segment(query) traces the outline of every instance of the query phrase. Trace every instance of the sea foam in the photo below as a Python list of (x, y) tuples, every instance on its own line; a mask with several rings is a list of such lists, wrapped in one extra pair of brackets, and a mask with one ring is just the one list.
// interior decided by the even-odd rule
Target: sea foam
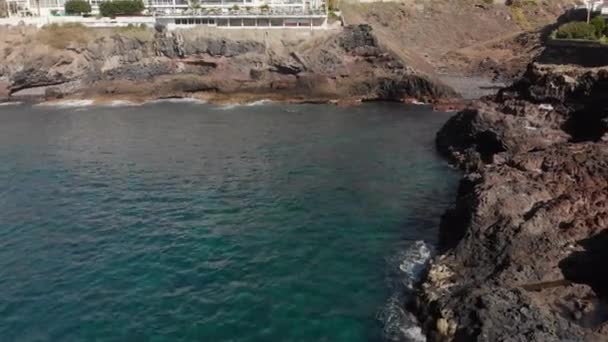
[(55, 107), (66, 108), (85, 107), (94, 105), (94, 101), (89, 99), (84, 99), (82, 100), (64, 100), (60, 101), (44, 102), (37, 105), (40, 106), (44, 106)]
[(268, 104), (273, 102), (273, 101), (266, 99), (261, 99), (263, 100), (259, 100), (242, 104), (235, 103), (222, 105), (216, 108), (219, 110), (229, 110), (241, 107), (252, 107), (264, 105)]
[(110, 102), (104, 104), (101, 106), (112, 107), (123, 107), (136, 106), (141, 105), (138, 103), (126, 100), (114, 100)]
[(391, 273), (390, 281), (393, 292), (378, 315), (378, 319), (383, 323), (384, 329), (384, 335), (387, 341), (403, 341), (424, 342), (426, 339), (421, 329), (415, 316), (406, 310), (407, 303), (412, 300), (414, 295), (414, 288), (427, 267), (433, 253), (432, 248), (422, 241), (416, 241), (412, 246), (406, 249), (392, 258), (389, 262)]
[(22, 103), (23, 102), (13, 101), (11, 102), (4, 102), (0, 103), (0, 106), (12, 106), (21, 105)]
[(261, 100), (255, 101), (245, 104), (245, 106), (250, 106), (248, 107), (254, 106), (258, 106), (267, 104), (272, 103), (272, 101), (268, 99), (263, 99)]
[(193, 98), (169, 98), (165, 99), (157, 99), (145, 102), (147, 103), (146, 104), (169, 103), (182, 103), (203, 104), (207, 104), (207, 101), (199, 99)]

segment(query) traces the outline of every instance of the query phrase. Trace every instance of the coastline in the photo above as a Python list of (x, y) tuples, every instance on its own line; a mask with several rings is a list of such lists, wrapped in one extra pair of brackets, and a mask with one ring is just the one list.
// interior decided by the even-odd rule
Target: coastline
[(439, 252), (420, 285), (414, 309), (430, 342), (449, 341), (493, 341), (506, 339), (514, 341), (601, 341), (608, 338), (608, 277), (598, 270), (600, 260), (605, 260), (605, 237), (608, 226), (608, 119), (606, 115), (606, 68), (589, 68), (575, 66), (532, 64), (524, 76), (512, 86), (503, 89), (495, 96), (483, 99), (451, 118), (437, 134), (437, 150), (464, 173), (453, 207), (446, 211), (441, 220)]
[(86, 31), (91, 40), (85, 43), (77, 41), (66, 42), (54, 47), (48, 37), (50, 28), (20, 32), (8, 29), (5, 45), (12, 42), (14, 46), (3, 50), (5, 63), (0, 66), (0, 101), (26, 101), (31, 102), (90, 99), (97, 103), (105, 103), (116, 100), (140, 103), (146, 101), (167, 98), (191, 98), (221, 104), (241, 104), (265, 99), (288, 103), (334, 103), (348, 105), (369, 101), (386, 101), (436, 103), (447, 109), (461, 107), (459, 94), (450, 87), (403, 64), (400, 59), (380, 46), (370, 25), (347, 26), (342, 31), (317, 33), (306, 36), (287, 37), (258, 34), (232, 37), (230, 33), (214, 36), (198, 30), (113, 33)]
[[(22, 104), (63, 108), (140, 106), (161, 101), (191, 102), (228, 108), (266, 104), (325, 104), (347, 107), (378, 101), (431, 106), (434, 111), (457, 112), (436, 135), (436, 150), (463, 174), (453, 205), (442, 215), (436, 254), (419, 246), (413, 255), (417, 284), (407, 284), (395, 301), (401, 322), (409, 322), (398, 334), (412, 333), (411, 339), (430, 342), (507, 340), (520, 342), (603, 341), (608, 340), (608, 277), (602, 273), (608, 230), (608, 68), (583, 67), (581, 50), (540, 49), (539, 33), (523, 33), (482, 46), (468, 47), (445, 60), (459, 62), (446, 69), (421, 68), (416, 59), (387, 42), (382, 26), (376, 25), (378, 36), (369, 25), (354, 25), (328, 32), (299, 32), (293, 37), (265, 32), (241, 36), (226, 32), (219, 35), (197, 30), (100, 31), (86, 29), (75, 39), (60, 43), (50, 39), (47, 30), (7, 29), (8, 38), (0, 44), (0, 57), (7, 62), (0, 66), (0, 107)], [(463, 71), (510, 76), (496, 79), (513, 80), (533, 57), (537, 61), (512, 85), (495, 83), (483, 77), (448, 74)], [(491, 50), (519, 50), (508, 64), (491, 58), (476, 60)]]
[(226, 94), (204, 93), (161, 96), (142, 96), (120, 95), (85, 97), (77, 96), (70, 96), (47, 100), (43, 97), (37, 98), (12, 98), (8, 101), (0, 102), (0, 106), (19, 104), (30, 104), (40, 106), (64, 106), (68, 107), (77, 106), (136, 106), (165, 101), (189, 102), (222, 106), (245, 106), (266, 103), (291, 104), (326, 104), (344, 107), (356, 106), (370, 102), (397, 102), (409, 105), (431, 106), (434, 111), (449, 112), (456, 112), (466, 106), (468, 102), (460, 99), (448, 100), (440, 100), (429, 102), (421, 102), (416, 99), (409, 98), (396, 101), (392, 101), (372, 99), (362, 99), (357, 97), (347, 98), (303, 97), (287, 97), (274, 94)]

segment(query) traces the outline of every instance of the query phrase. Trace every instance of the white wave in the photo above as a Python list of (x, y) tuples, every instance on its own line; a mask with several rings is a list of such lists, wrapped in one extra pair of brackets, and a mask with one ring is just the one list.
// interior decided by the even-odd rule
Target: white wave
[(431, 248), (423, 241), (416, 241), (414, 245), (403, 254), (399, 268), (402, 273), (403, 285), (405, 285), (407, 289), (412, 289), (428, 265), (432, 254)]
[(23, 103), (18, 101), (13, 101), (11, 102), (4, 102), (0, 103), (0, 106), (13, 106), (20, 105)]
[(383, 323), (383, 333), (385, 340), (390, 341), (426, 342), (426, 338), (423, 333), (421, 328), (418, 324), (416, 317), (405, 309), (405, 304), (401, 294), (395, 293), (387, 302), (381, 311), (378, 316), (379, 320)]
[(421, 328), (418, 326), (413, 326), (413, 327), (402, 329), (403, 335), (408, 341), (413, 342), (425, 342), (427, 341), (426, 337), (423, 333)]
[(126, 100), (113, 100), (113, 101), (103, 104), (103, 106), (110, 107), (121, 107), (136, 106), (141, 105), (138, 103)]
[(383, 322), (385, 339), (389, 341), (400, 341), (425, 342), (426, 339), (421, 329), (415, 316), (406, 310), (407, 303), (413, 299), (414, 293), (414, 288), (428, 265), (433, 253), (432, 248), (422, 241), (416, 241), (413, 245), (395, 256), (390, 262), (394, 274), (391, 280), (393, 288), (393, 294), (387, 301), (378, 315), (378, 319)]
[(258, 106), (267, 104), (272, 103), (272, 101), (268, 99), (263, 99), (261, 100), (255, 101), (245, 104), (245, 106)]
[(201, 104), (205, 104), (208, 102), (207, 101), (199, 99), (193, 98), (169, 98), (165, 99), (158, 99), (145, 102), (150, 104), (161, 103), (184, 103)]
[(222, 105), (215, 108), (215, 109), (220, 110), (229, 110), (237, 108), (241, 106), (242, 105), (236, 104), (225, 104), (227, 105)]
[(412, 100), (411, 103), (411, 104), (416, 105), (427, 105), (427, 103), (416, 100)]
[(216, 108), (219, 110), (229, 110), (241, 107), (250, 107), (259, 106), (267, 104), (274, 102), (268, 99), (261, 99), (263, 100), (259, 100), (242, 104), (238, 103), (231, 103), (223, 105), (222, 105)]
[(55, 107), (66, 108), (85, 107), (94, 105), (94, 101), (89, 99), (85, 99), (83, 100), (66, 100), (58, 101), (46, 102), (38, 104), (38, 106), (46, 106)]

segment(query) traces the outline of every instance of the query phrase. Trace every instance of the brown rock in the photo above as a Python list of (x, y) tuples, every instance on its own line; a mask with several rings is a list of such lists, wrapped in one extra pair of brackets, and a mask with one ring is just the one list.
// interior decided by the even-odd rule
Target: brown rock
[[(432, 270), (421, 288), (419, 312), (430, 341), (584, 341), (606, 341), (608, 337), (605, 327), (608, 321), (600, 303), (608, 299), (608, 274), (601, 271), (608, 257), (608, 144), (601, 138), (608, 133), (608, 83), (602, 70), (567, 66), (532, 65), (524, 77), (512, 87), (501, 91), (499, 96), (482, 100), (451, 118), (437, 135), (438, 150), (467, 172), (459, 187), (456, 204), (442, 216), (440, 231), (441, 256), (431, 268), (455, 270), (447, 282), (438, 282)], [(457, 329), (453, 332), (445, 328), (446, 311)]]
[[(71, 36), (66, 34), (66, 48), (61, 48), (46, 40), (12, 36), (8, 29), (0, 28), (0, 36), (15, 39), (8, 49), (2, 49), (4, 42), (0, 42), (0, 55), (6, 54), (4, 63), (0, 67), (0, 74), (7, 78), (13, 92), (42, 87), (55, 87), (66, 84), (79, 84), (69, 95), (102, 93), (101, 88), (112, 89), (114, 95), (140, 94), (153, 97), (179, 96), (183, 93), (210, 92), (221, 94), (272, 94), (278, 89), (286, 99), (290, 95), (297, 99), (315, 98), (319, 97), (335, 99), (343, 98), (397, 100), (407, 97), (429, 100), (457, 96), (451, 88), (418, 74), (378, 44), (371, 26), (355, 25), (340, 31), (330, 31), (304, 38), (300, 34), (288, 35), (266, 32), (244, 36), (220, 29), (212, 35), (198, 30), (182, 30), (178, 32), (142, 32), (137, 38), (122, 34), (107, 36), (103, 33), (90, 31), (74, 32), (88, 37), (86, 46), (70, 40)], [(25, 35), (35, 35), (40, 32), (28, 31)], [(56, 93), (49, 93), (47, 97), (56, 97)], [(132, 88), (123, 86), (130, 81)]]
[(7, 101), (9, 100), (10, 94), (10, 88), (9, 90), (10, 85), (8, 83), (0, 81), (0, 102)]

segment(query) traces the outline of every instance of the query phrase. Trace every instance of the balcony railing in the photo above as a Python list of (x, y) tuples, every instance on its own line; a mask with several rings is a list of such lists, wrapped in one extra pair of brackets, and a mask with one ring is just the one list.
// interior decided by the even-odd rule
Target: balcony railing
[(266, 10), (258, 8), (241, 8), (237, 9), (215, 8), (210, 8), (190, 9), (173, 11), (169, 10), (157, 10), (155, 13), (156, 16), (189, 16), (198, 17), (213, 16), (211, 17), (228, 16), (287, 16), (308, 15), (322, 16), (327, 13), (321, 9), (305, 9), (301, 7), (274, 7), (270, 9)]

